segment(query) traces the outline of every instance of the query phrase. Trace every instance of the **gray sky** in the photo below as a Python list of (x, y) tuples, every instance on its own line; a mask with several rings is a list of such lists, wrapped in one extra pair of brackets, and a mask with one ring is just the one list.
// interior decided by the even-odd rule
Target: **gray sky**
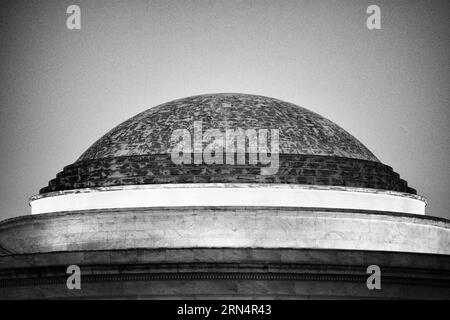
[[(72, 163), (94, 142), (114, 126), (150, 107), (178, 98), (204, 93), (233, 92), (260, 94), (295, 103), (323, 115), (343, 127), (361, 141), (384, 163), (391, 166), (421, 194), (428, 198), (427, 214), (450, 218), (449, 181), (449, 121), (450, 1), (437, 1), (243, 1), (230, 0), (166, 1), (6, 1), (0, 3), (0, 130), (1, 162), (0, 219), (29, 214), (28, 197), (35, 194), (66, 165)], [(71, 3), (81, 6), (82, 29), (70, 31), (66, 27), (66, 9)], [(371, 4), (380, 5), (382, 31), (366, 29), (366, 8)]]

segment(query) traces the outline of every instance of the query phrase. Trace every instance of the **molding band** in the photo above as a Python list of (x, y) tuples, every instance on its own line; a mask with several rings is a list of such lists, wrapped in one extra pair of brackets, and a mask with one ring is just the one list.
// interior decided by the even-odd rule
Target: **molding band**
[(282, 207), (338, 209), (369, 210), (406, 213), (424, 215), (426, 203), (422, 197), (404, 193), (371, 189), (343, 187), (331, 187), (300, 185), (268, 184), (236, 184), (173, 184), (141, 186), (91, 188), (56, 192), (49, 194), (35, 196), (30, 199), (31, 213), (36, 214), (65, 211), (70, 211), (121, 208), (158, 207), (203, 207), (212, 206), (225, 207), (229, 206), (262, 207)]

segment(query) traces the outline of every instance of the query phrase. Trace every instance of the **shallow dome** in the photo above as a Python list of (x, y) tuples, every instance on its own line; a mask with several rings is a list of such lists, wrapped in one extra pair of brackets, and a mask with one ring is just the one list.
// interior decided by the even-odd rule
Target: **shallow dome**
[(226, 129), (233, 129), (237, 128), (246, 129), (279, 129), (280, 154), (290, 154), (335, 156), (374, 161), (379, 161), (367, 148), (349, 133), (331, 121), (311, 111), (297, 105), (268, 97), (244, 94), (223, 93), (195, 96), (176, 100), (149, 109), (137, 115), (117, 126), (92, 145), (77, 161), (81, 161), (112, 157), (170, 153), (173, 147), (170, 143), (173, 130), (178, 129), (187, 129), (192, 132), (194, 121), (202, 121), (203, 129), (213, 128)]
[[(65, 167), (48, 185), (40, 190), (41, 194), (57, 191), (85, 188), (94, 188), (139, 185), (234, 183), (278, 184), (328, 186), (350, 187), (397, 191), (415, 194), (415, 190), (411, 188), (390, 167), (383, 164), (361, 143), (349, 133), (331, 121), (313, 112), (294, 104), (262, 96), (243, 94), (222, 93), (194, 96), (173, 101), (148, 109), (117, 126), (97, 141), (74, 163)], [(209, 129), (216, 129), (220, 132), (230, 129), (279, 130), (279, 148), (276, 171), (270, 174), (264, 174), (264, 164), (247, 161), (251, 155), (246, 151), (247, 163), (231, 164), (227, 162), (210, 164), (202, 163), (175, 163), (171, 157), (175, 142), (171, 138), (174, 130), (181, 129), (195, 136), (194, 122), (202, 122), (202, 133)], [(191, 156), (196, 159), (192, 151)]]

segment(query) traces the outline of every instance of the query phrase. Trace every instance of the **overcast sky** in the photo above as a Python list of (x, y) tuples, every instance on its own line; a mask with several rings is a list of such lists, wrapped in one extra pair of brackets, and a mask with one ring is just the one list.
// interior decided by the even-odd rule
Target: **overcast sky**
[[(384, 163), (391, 166), (421, 194), (428, 198), (427, 214), (450, 218), (449, 175), (449, 117), (450, 1), (312, 1), (239, 1), (235, 0), (161, 1), (6, 1), (0, 3), (0, 100), (1, 160), (0, 219), (29, 214), (28, 197), (35, 194), (65, 166), (72, 163), (94, 142), (114, 126), (150, 107), (178, 98), (204, 93), (235, 92), (265, 95), (301, 105), (334, 121), (360, 140)], [(77, 3), (81, 9), (81, 30), (68, 30), (66, 8)], [(381, 30), (368, 30), (366, 9), (373, 3), (381, 8)]]

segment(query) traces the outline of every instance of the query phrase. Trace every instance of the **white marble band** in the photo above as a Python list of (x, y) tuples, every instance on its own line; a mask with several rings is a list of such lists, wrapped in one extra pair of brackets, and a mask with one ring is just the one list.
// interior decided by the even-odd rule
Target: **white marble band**
[(266, 184), (166, 184), (164, 185), (147, 185), (79, 189), (57, 192), (35, 196), (30, 199), (31, 214), (67, 211), (120, 208), (157, 207), (222, 206), (292, 207), (304, 208), (347, 209), (397, 212), (424, 215), (426, 203), (422, 197), (409, 194), (382, 190), (342, 187), (311, 186), (306, 185)]

